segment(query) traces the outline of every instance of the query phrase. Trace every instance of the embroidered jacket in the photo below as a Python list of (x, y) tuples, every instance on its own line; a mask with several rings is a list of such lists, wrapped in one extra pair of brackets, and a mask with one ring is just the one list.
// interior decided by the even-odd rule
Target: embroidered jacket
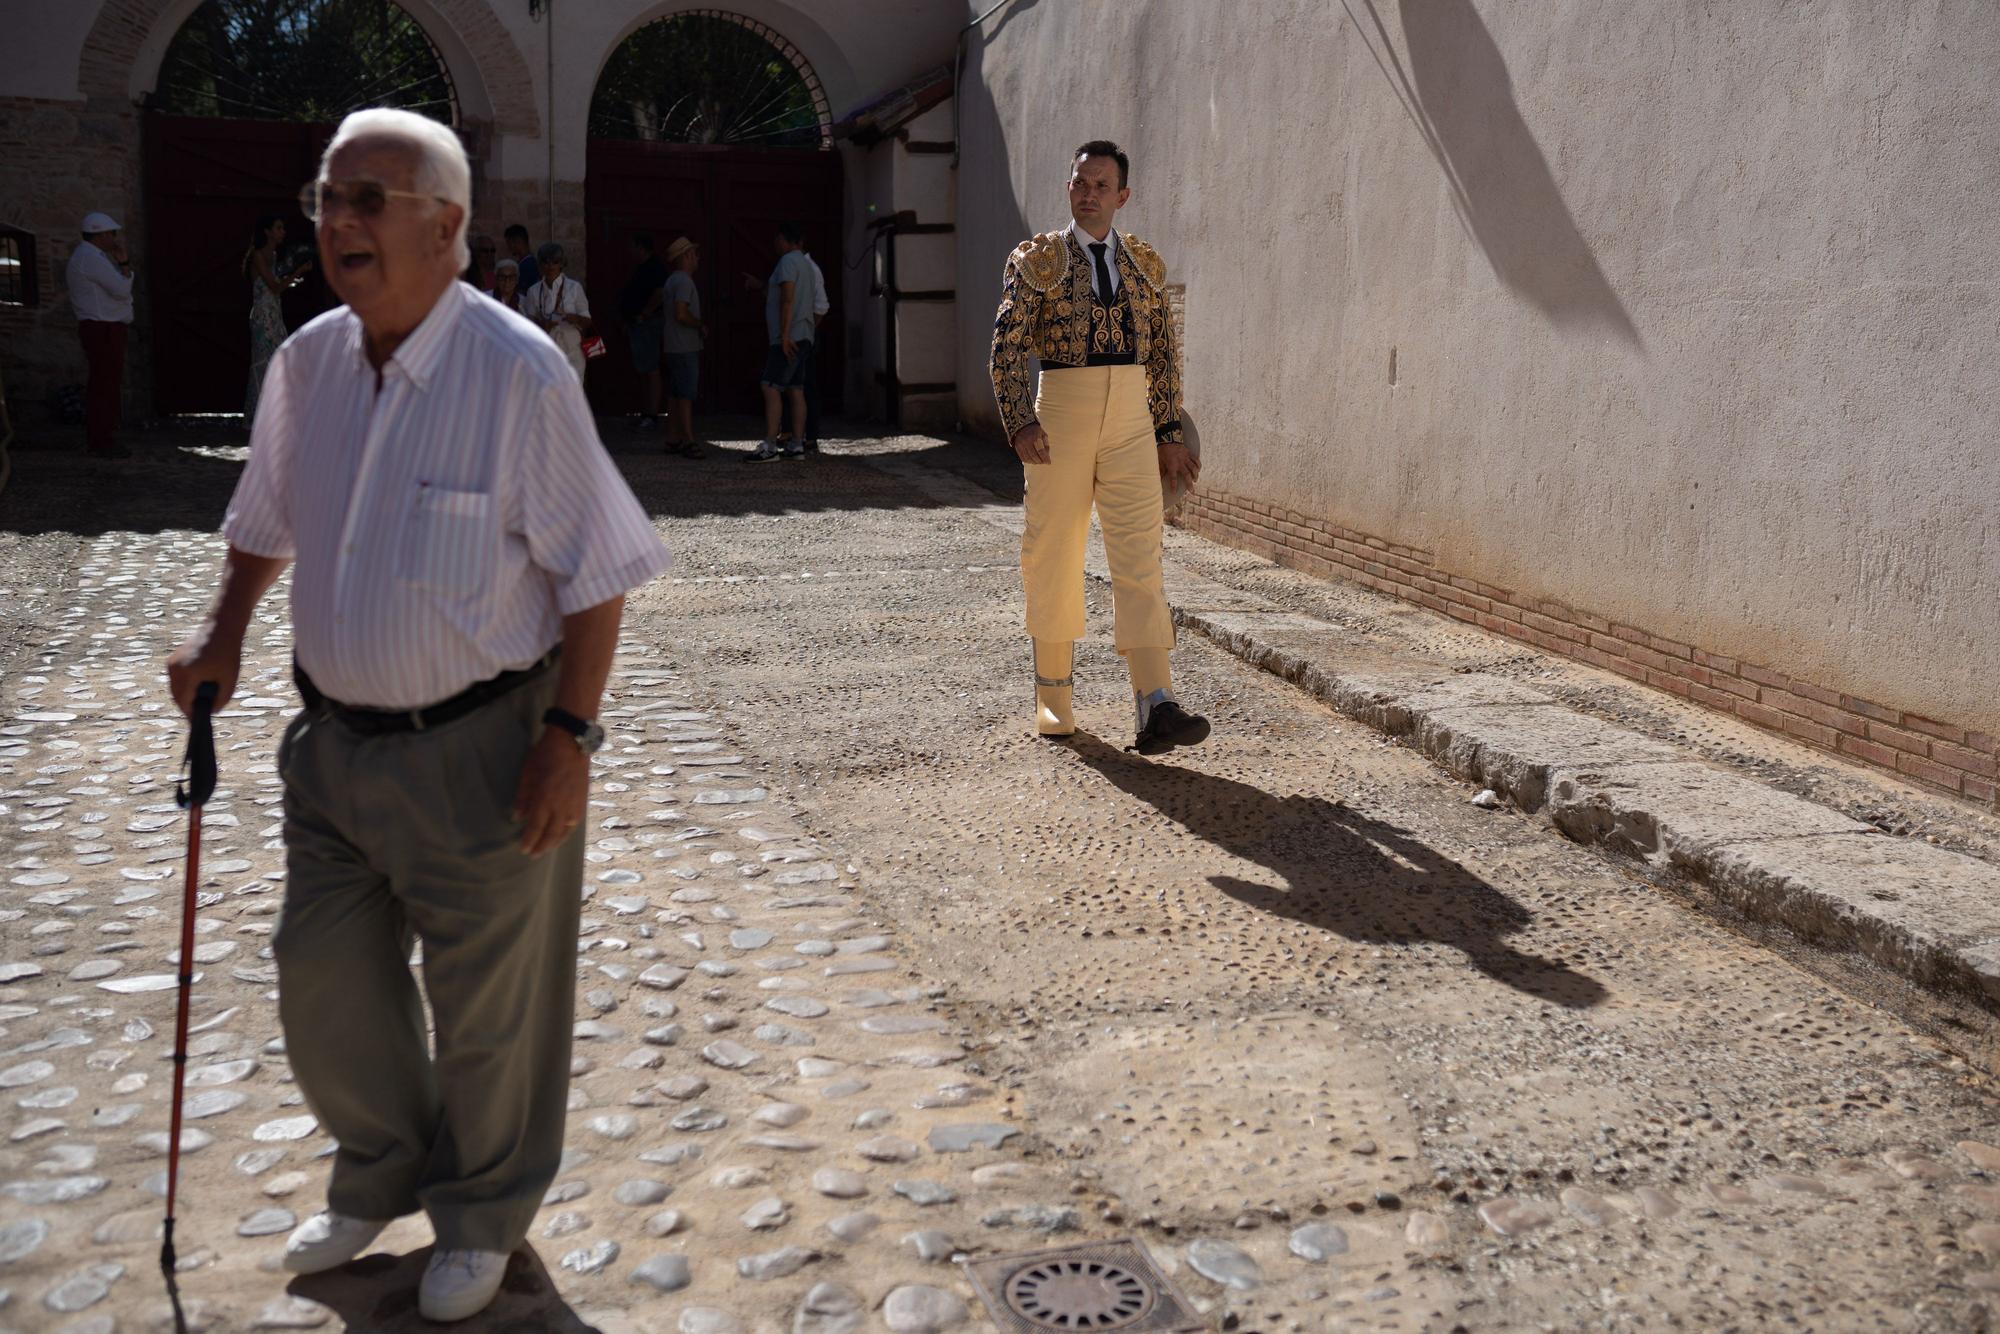
[(1038, 234), (1015, 249), (1007, 260), (991, 352), (990, 373), (1007, 438), (1034, 421), (1034, 360), (1049, 368), (1085, 366), (1092, 354), (1128, 354), (1147, 371), (1149, 407), (1158, 443), (1178, 443), (1182, 440), (1180, 376), (1165, 293), (1165, 263), (1149, 245), (1121, 231), (1115, 255), (1120, 275), (1119, 292), (1109, 306), (1098, 303), (1092, 289), (1092, 261), (1067, 231)]

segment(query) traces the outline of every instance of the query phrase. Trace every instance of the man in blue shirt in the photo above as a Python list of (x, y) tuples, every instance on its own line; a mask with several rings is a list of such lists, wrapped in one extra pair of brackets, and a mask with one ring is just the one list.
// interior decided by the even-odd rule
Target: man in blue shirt
[(538, 264), (530, 242), (529, 233), (523, 225), (517, 223), (508, 225), (503, 235), (511, 257), (515, 259), (519, 272), (517, 291), (524, 294), (540, 280)]
[(783, 420), (785, 403), (789, 398), (793, 420), (803, 426), (806, 419), (805, 387), (814, 374), (815, 307), (818, 295), (817, 271), (803, 252), (802, 232), (795, 222), (780, 223), (774, 245), (780, 257), (770, 277), (762, 285), (766, 294), (767, 358), (761, 382), (765, 406), (766, 432), (759, 449), (745, 460), (765, 463), (782, 457), (803, 458), (803, 441), (796, 436), (780, 450), (778, 439)]

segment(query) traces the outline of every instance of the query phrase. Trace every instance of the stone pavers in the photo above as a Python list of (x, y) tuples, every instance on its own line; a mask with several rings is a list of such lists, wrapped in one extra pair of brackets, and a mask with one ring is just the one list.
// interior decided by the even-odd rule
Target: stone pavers
[[(1122, 757), (1122, 677), (1102, 640), (1086, 642), (1084, 717), (1113, 741), (1050, 747), (1025, 734), (1009, 511), (991, 496), (929, 497), (836, 455), (795, 470), (738, 468), (726, 453), (699, 467), (623, 458), (684, 564), (632, 602), (593, 810), (569, 1157), (484, 1329), (804, 1331), (979, 1327), (982, 1315), (951, 1259), (1133, 1232), (1215, 1322), (1236, 1329), (1976, 1327), (2000, 1282), (2000, 1106), (1984, 1078), (1932, 1042), (1701, 918), (1511, 809), (1483, 810), (1418, 758), (1198, 640), (1181, 655), (1196, 699), (1219, 720), (1212, 744), (1166, 765)], [(36, 629), (0, 704), (0, 913), (0, 1052), (0, 1137), (0, 1208), (0, 1329), (154, 1329), (163, 1311), (155, 1260), (181, 825), (169, 795), (182, 727), (158, 693), (157, 663), (207, 599), (217, 547), (185, 518), (157, 534), (86, 538), (75, 567), (38, 577)], [(190, 1151), (180, 1242), (198, 1327), (410, 1329), (428, 1229), (410, 1219), (346, 1272), (293, 1283), (270, 1268), (289, 1220), (317, 1206), (326, 1144), (287, 1078), (264, 950), (280, 890), (272, 743), (289, 710), (282, 607), (261, 619), (244, 696), (220, 723), (225, 778), (207, 839)]]
[[(567, 1157), (491, 1320), (535, 1328), (730, 1330), (798, 1316), (802, 1328), (849, 1328), (855, 1313), (886, 1309), (891, 1327), (918, 1330), (966, 1319), (972, 1292), (948, 1262), (954, 1254), (1029, 1243), (1044, 1217), (1062, 1218), (1059, 1179), (1038, 1166), (1015, 1099), (983, 1077), (939, 986), (899, 957), (894, 926), (871, 915), (848, 864), (806, 835), (705, 698), (642, 641), (621, 646), (591, 809)], [(170, 533), (99, 537), (81, 554), (73, 602), (12, 689), (0, 734), (0, 814), (7, 836), (0, 963), (0, 1089), (9, 1104), (0, 1154), (0, 1328), (148, 1328), (166, 1313), (157, 1264), (184, 820), (171, 801), (183, 725), (161, 694), (159, 664), (205, 601), (220, 547), (211, 537)], [(178, 1248), (194, 1323), (217, 1328), (416, 1327), (413, 1289), (429, 1227), (406, 1218), (349, 1271), (290, 1282), (270, 1269), (285, 1232), (320, 1203), (329, 1143), (292, 1084), (278, 1027), (269, 939), (284, 889), (275, 742), (293, 707), (282, 603), (274, 596), (259, 618), (238, 697), (216, 720), (223, 783), (206, 811)], [(982, 1224), (993, 1211), (1022, 1210), (1020, 1225)]]

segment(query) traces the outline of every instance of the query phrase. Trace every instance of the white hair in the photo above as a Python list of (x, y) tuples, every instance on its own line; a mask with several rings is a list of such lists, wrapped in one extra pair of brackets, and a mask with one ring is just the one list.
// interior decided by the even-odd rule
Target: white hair
[(373, 108), (351, 113), (343, 119), (322, 157), (321, 175), (337, 150), (356, 140), (389, 140), (410, 148), (417, 158), (413, 186), (414, 190), (460, 206), (461, 218), (453, 240), (457, 268), (463, 269), (472, 262), (466, 234), (471, 214), (471, 173), (465, 151), (454, 130), (440, 122), (408, 111), (386, 108)]

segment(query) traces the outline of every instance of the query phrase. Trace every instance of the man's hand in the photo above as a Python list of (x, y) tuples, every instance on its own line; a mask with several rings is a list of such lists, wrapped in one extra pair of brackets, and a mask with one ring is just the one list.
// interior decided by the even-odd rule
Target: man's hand
[(522, 849), (529, 857), (539, 857), (560, 845), (577, 827), (586, 813), (589, 784), (589, 760), (569, 734), (549, 726), (535, 743), (522, 770), (510, 818), (523, 825)]
[(1159, 466), (1164, 484), (1170, 489), (1191, 488), (1198, 480), (1201, 469), (1200, 460), (1182, 443), (1165, 443), (1158, 447)]
[(787, 334), (780, 339), (781, 348), (788, 361), (796, 359), (798, 352), (796, 340)]
[(1047, 434), (1037, 421), (1022, 427), (1013, 437), (1012, 446), (1023, 464), (1045, 465), (1051, 462)]
[(219, 687), (214, 709), (218, 712), (229, 703), (237, 683), (241, 668), (242, 640), (219, 634), (212, 623), (205, 623), (169, 657), (167, 664), (170, 692), (176, 705), (184, 716), (189, 716), (197, 689), (204, 682), (213, 682)]

